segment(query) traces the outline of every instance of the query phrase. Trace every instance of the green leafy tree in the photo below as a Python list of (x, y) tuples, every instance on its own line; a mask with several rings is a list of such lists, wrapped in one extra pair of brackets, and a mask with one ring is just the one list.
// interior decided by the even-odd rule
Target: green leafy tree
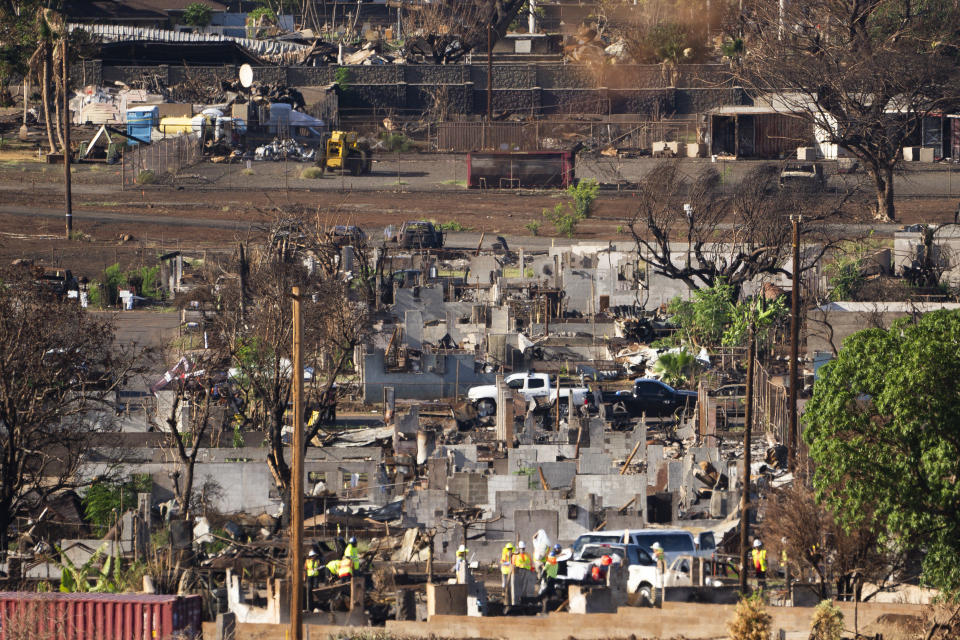
[(681, 328), (684, 335), (697, 345), (706, 346), (744, 346), (747, 341), (751, 317), (755, 322), (756, 334), (761, 341), (767, 334), (787, 313), (784, 296), (762, 304), (760, 298), (736, 302), (735, 289), (722, 277), (712, 286), (695, 290), (691, 300), (674, 299), (668, 306), (668, 312), (673, 315), (673, 319)]
[(137, 506), (137, 494), (142, 492), (149, 493), (152, 488), (152, 482), (148, 474), (136, 474), (124, 481), (120, 481), (102, 478), (92, 482), (82, 500), (86, 519), (96, 527), (100, 535), (106, 532), (120, 514)]
[(187, 6), (183, 14), (183, 20), (184, 24), (201, 28), (208, 26), (212, 20), (212, 8), (205, 4), (198, 2), (194, 2)]
[(805, 438), (816, 466), (814, 482), (818, 498), (825, 501), (845, 528), (867, 524), (880, 533), (882, 541), (903, 546), (919, 546), (926, 552), (922, 567), (925, 582), (950, 594), (960, 593), (960, 399), (957, 382), (960, 377), (960, 311), (938, 311), (924, 315), (914, 323), (902, 320), (887, 330), (867, 329), (847, 338), (836, 360), (823, 367), (804, 415)]

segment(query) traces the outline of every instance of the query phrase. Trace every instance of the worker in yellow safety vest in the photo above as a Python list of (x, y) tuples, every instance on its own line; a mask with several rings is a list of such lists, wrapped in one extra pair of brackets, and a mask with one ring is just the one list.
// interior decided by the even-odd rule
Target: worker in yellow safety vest
[(753, 544), (754, 548), (752, 552), (752, 557), (757, 579), (760, 586), (765, 587), (766, 583), (767, 561), (767, 553), (761, 540), (758, 537)]
[(340, 559), (334, 559), (327, 562), (325, 566), (329, 574), (328, 581), (331, 581), (339, 576), (339, 569)]
[(340, 559), (339, 564), (338, 575), (341, 580), (345, 581), (351, 579), (353, 574), (353, 563), (350, 557), (346, 554)]
[(359, 556), (357, 546), (357, 541), (356, 537), (351, 537), (345, 550), (344, 555), (350, 557), (352, 561), (354, 570), (359, 570)]
[(526, 553), (524, 541), (519, 541), (517, 548), (517, 553), (513, 554), (512, 563), (516, 569), (524, 569), (533, 571), (533, 564), (531, 556)]
[(466, 546), (461, 544), (458, 548), (455, 555), (454, 573), (458, 574), (462, 568), (466, 566), (468, 553)]
[(320, 570), (320, 562), (316, 551), (311, 549), (305, 562), (306, 585), (307, 589), (306, 605), (308, 610), (312, 609), (313, 590), (319, 586)]
[(502, 588), (506, 590), (509, 578), (512, 568), (512, 558), (516, 548), (512, 542), (508, 542), (504, 547), (501, 554), (500, 567), (502, 576)]

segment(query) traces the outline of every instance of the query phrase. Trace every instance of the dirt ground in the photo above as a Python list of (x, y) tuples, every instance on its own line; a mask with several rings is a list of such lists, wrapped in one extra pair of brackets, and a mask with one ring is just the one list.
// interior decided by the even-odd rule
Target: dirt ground
[[(216, 253), (231, 252), (236, 240), (272, 222), (278, 208), (292, 203), (315, 209), (328, 224), (357, 224), (374, 237), (387, 225), (414, 218), (459, 223), (465, 231), (493, 235), (530, 236), (529, 223), (540, 223), (539, 236), (555, 236), (553, 228), (541, 213), (568, 199), (561, 191), (477, 191), (464, 188), (465, 160), (464, 155), (393, 155), (379, 159), (371, 176), (300, 179), (300, 172), (307, 164), (276, 162), (228, 165), (204, 163), (187, 168), (174, 183), (122, 189), (120, 165), (75, 164), (72, 174), (75, 230), (82, 233), (82, 241), (63, 241), (63, 165), (48, 165), (36, 152), (36, 139), (25, 144), (7, 139), (0, 145), (0, 262), (26, 257), (92, 276), (117, 261), (123, 266), (155, 261), (156, 254), (178, 248)], [(899, 224), (952, 221), (957, 205), (951, 169), (912, 174), (903, 179), (907, 194), (898, 201)], [(601, 191), (592, 216), (577, 227), (577, 240), (627, 240), (632, 194), (607, 188)], [(617, 175), (638, 176), (653, 164), (648, 158), (619, 165)], [(870, 222), (866, 195), (847, 217), (849, 223)], [(583, 162), (577, 172), (604, 179), (610, 171)], [(742, 176), (751, 165), (742, 161), (728, 172)]]

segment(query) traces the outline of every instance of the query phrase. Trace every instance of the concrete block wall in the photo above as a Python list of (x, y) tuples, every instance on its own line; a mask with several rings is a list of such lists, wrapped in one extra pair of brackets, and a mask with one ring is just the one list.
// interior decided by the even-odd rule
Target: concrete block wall
[(461, 391), (470, 386), (485, 384), (494, 384), (496, 375), (475, 371), (473, 354), (444, 354), (445, 361), (442, 374), (430, 371), (428, 362), (430, 354), (424, 357), (423, 366), (420, 372), (386, 372), (384, 368), (384, 352), (379, 349), (365, 355), (363, 361), (363, 381), (364, 401), (370, 403), (382, 402), (383, 387), (388, 386), (394, 387), (397, 399), (438, 399), (453, 396), (458, 383)]
[(488, 498), (488, 477), (475, 473), (465, 473), (455, 473), (447, 481), (447, 491), (451, 494), (458, 497), (469, 505), (477, 505), (484, 504)]
[(636, 494), (646, 494), (647, 481), (646, 474), (635, 474), (633, 475), (596, 475), (592, 476), (584, 475), (577, 475), (574, 482), (575, 492), (579, 502), (583, 503), (583, 497), (589, 494), (595, 494), (599, 500), (599, 507), (620, 507)]
[(416, 526), (423, 528), (429, 528), (439, 525), (447, 512), (450, 500), (445, 490), (428, 490), (411, 491), (406, 497), (404, 503), (404, 521), (403, 526), (408, 528)]
[[(657, 117), (674, 113), (697, 113), (722, 103), (745, 104), (748, 100), (742, 90), (722, 87), (722, 80), (715, 69), (704, 67), (682, 67), (676, 82), (679, 88), (667, 87), (668, 82), (657, 65), (621, 65), (592, 69), (582, 65), (546, 64), (494, 64), (493, 69), (494, 109), (501, 110), (565, 113), (585, 112), (634, 114), (640, 117)], [(394, 65), (346, 66), (349, 76), (347, 90), (339, 97), (342, 107), (365, 109), (384, 107), (407, 109), (426, 109), (433, 102), (426, 87), (448, 86), (448, 108), (451, 113), (486, 113), (487, 65), (470, 65)], [(120, 65), (103, 67), (99, 61), (89, 61), (72, 77), (86, 77), (86, 84), (140, 81), (144, 75), (158, 75), (166, 84), (176, 84), (189, 77), (211, 82), (237, 79), (238, 66)], [(257, 82), (303, 87), (325, 86), (335, 82), (338, 66), (316, 67), (267, 66), (254, 68), (254, 77)]]

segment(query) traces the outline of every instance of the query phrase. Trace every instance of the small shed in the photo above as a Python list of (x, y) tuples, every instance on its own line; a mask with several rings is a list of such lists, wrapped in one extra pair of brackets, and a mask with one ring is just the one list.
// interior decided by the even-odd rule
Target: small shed
[(736, 157), (773, 159), (793, 156), (797, 148), (803, 146), (815, 146), (813, 126), (797, 115), (777, 109), (768, 105), (724, 105), (709, 112), (710, 150), (711, 155), (732, 155)]

